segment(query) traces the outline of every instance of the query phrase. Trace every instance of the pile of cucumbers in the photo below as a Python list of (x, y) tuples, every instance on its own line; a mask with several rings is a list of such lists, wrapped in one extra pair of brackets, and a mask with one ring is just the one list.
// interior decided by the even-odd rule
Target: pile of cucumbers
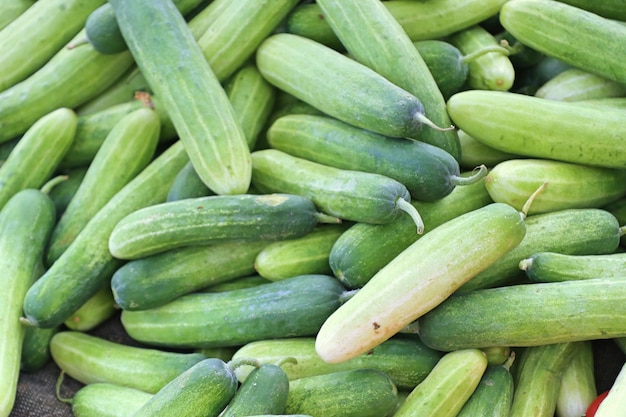
[[(626, 416), (626, 365), (611, 364), (617, 376), (608, 392), (598, 392), (594, 345), (608, 340), (626, 354), (626, 10), (622, 0), (254, 0), (0, 0), (0, 362), (0, 417), (17, 416), (18, 382), (53, 362), (60, 372), (58, 406), (77, 417), (234, 416), (369, 417), (535, 417)], [(95, 335), (93, 330), (112, 321), (133, 343)], [(67, 399), (61, 391), (64, 376), (82, 386)]]

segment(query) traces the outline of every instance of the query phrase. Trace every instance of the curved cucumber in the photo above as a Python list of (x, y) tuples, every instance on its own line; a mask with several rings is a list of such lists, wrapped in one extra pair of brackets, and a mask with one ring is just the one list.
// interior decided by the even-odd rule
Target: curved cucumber
[(538, 252), (525, 259), (521, 260), (519, 265), (529, 279), (536, 282), (550, 282), (598, 278), (606, 278), (613, 277), (617, 278), (626, 276), (626, 253), (614, 253), (603, 255), (571, 255), (552, 252)]

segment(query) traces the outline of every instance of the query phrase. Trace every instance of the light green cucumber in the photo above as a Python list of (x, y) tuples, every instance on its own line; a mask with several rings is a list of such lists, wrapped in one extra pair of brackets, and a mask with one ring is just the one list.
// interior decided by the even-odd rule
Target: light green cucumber
[(583, 341), (575, 343), (575, 352), (561, 375), (560, 386), (556, 404), (556, 417), (577, 417), (584, 416), (587, 409), (598, 394), (596, 387), (596, 380), (594, 366), (593, 345), (593, 341)]
[(401, 417), (435, 416), (448, 417), (456, 416), (478, 386), (488, 366), (487, 360), (484, 353), (477, 349), (463, 349), (455, 352), (450, 352), (444, 355), (424, 381), (412, 390), (399, 409), (395, 412), (394, 416)]
[(514, 393), (514, 381), (510, 369), (515, 355), (511, 355), (502, 365), (488, 365), (477, 387), (463, 406), (456, 417), (473, 417), (477, 416), (490, 417), (508, 417), (512, 402)]
[(0, 4), (0, 30), (4, 29), (8, 25), (30, 7), (34, 4), (36, 0), (18, 0), (16, 1), (5, 1)]
[(71, 400), (71, 406), (72, 412), (75, 417), (132, 417), (136, 411), (140, 409), (153, 395), (136, 389), (120, 385), (102, 382), (96, 382), (80, 387)]
[(598, 278), (615, 277), (617, 278), (626, 276), (626, 253), (613, 253), (602, 255), (570, 255), (553, 252), (538, 252), (520, 261), (519, 266), (530, 280), (536, 282), (550, 282)]
[(539, 88), (535, 93), (536, 97), (553, 100), (568, 101), (575, 101), (615, 97), (622, 97), (626, 95), (626, 86), (623, 84), (584, 70), (577, 68), (571, 68), (559, 74), (548, 81)]
[[(457, 217), (437, 227), (409, 246), (385, 266), (325, 321), (316, 338), (316, 349), (321, 358), (330, 363), (341, 362), (357, 356), (378, 345), (400, 331), (404, 327), (440, 304), (462, 285), (516, 247), (523, 239), (526, 228), (520, 212), (505, 204), (494, 203)], [(448, 244), (455, 241), (454, 249)]]
[(468, 170), (480, 165), (484, 165), (490, 168), (501, 162), (518, 157), (518, 155), (501, 151), (488, 146), (477, 140), (472, 137), (463, 130), (459, 130), (458, 134), (461, 146), (461, 159), (459, 163), (462, 169)]
[(92, 330), (110, 318), (120, 310), (116, 305), (110, 286), (105, 286), (96, 293), (68, 318), (64, 321), (64, 325), (70, 330), (86, 332)]

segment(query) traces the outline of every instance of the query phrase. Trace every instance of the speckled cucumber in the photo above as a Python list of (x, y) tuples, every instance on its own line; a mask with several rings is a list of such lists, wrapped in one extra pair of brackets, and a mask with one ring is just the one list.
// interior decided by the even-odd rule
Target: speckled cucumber
[(604, 255), (570, 255), (553, 252), (538, 252), (520, 261), (519, 266), (530, 280), (537, 282), (550, 282), (585, 279), (612, 277), (626, 277), (626, 254), (622, 253), (612, 253)]

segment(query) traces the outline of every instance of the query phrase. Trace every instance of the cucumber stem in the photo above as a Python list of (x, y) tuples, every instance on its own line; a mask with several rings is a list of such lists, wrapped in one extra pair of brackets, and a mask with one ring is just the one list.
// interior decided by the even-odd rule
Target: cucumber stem
[(24, 317), (20, 317), (19, 320), (22, 325), (30, 327), (37, 327), (38, 325), (39, 324), (35, 321), (31, 319)]
[(547, 186), (548, 182), (545, 182), (535, 190), (527, 200), (524, 204), (522, 208), (522, 214), (524, 218), (526, 217), (529, 210), (535, 198), (543, 192)]
[(621, 237), (625, 235), (626, 235), (626, 225), (622, 226), (618, 229), (618, 235)]
[(419, 113), (416, 114), (416, 119), (421, 123), (426, 125), (436, 130), (441, 131), (449, 131), (455, 129), (455, 125), (449, 125), (451, 126), (445, 128), (438, 126), (424, 115), (425, 114), (417, 112)]
[(342, 219), (335, 216), (332, 216), (321, 212), (317, 212), (315, 215), (319, 223), (338, 224), (342, 223)]
[(450, 177), (450, 183), (455, 186), (471, 185), (476, 183), (480, 180), (484, 178), (488, 173), (488, 168), (483, 164), (473, 169), (471, 176), (465, 177), (454, 175)]
[(494, 53), (492, 52), (500, 53), (506, 56), (510, 56), (510, 48), (508, 49), (501, 45), (489, 45), (467, 54), (462, 57), (460, 61), (463, 63), (469, 63), (482, 56), (488, 53)]
[(237, 358), (232, 360), (227, 363), (227, 366), (233, 371), (239, 367), (245, 365), (252, 366), (256, 368), (257, 368), (261, 365), (260, 361), (254, 358), (246, 357), (240, 357), (242, 358)]
[(510, 355), (509, 356), (503, 365), (502, 366), (509, 371), (512, 365), (515, 360), (515, 351), (511, 351)]
[(73, 49), (77, 47), (82, 45), (89, 44), (89, 41), (87, 37), (86, 36), (76, 40), (75, 42), (70, 43), (65, 47), (68, 49)]
[(64, 377), (65, 373), (66, 372), (62, 370), (60, 373), (55, 385), (55, 393), (58, 400), (62, 402), (71, 404), (73, 399), (69, 398), (62, 397), (60, 391), (61, 391), (61, 387)]
[(532, 266), (533, 261), (532, 258), (527, 258), (522, 260), (521, 260), (518, 265), (519, 269), (523, 271), (525, 271)]
[(57, 185), (69, 179), (69, 175), (60, 175), (55, 177), (54, 177), (44, 184), (41, 189), (41, 192), (45, 194), (49, 195), (53, 188)]
[(276, 361), (275, 365), (280, 367), (284, 364), (286, 363), (297, 364), (298, 362), (296, 358), (292, 356), (288, 356), (282, 358), (277, 361)]
[(396, 207), (408, 214), (413, 220), (417, 227), (417, 233), (422, 234), (424, 230), (424, 224), (422, 219), (417, 209), (408, 201), (401, 197), (396, 200)]

